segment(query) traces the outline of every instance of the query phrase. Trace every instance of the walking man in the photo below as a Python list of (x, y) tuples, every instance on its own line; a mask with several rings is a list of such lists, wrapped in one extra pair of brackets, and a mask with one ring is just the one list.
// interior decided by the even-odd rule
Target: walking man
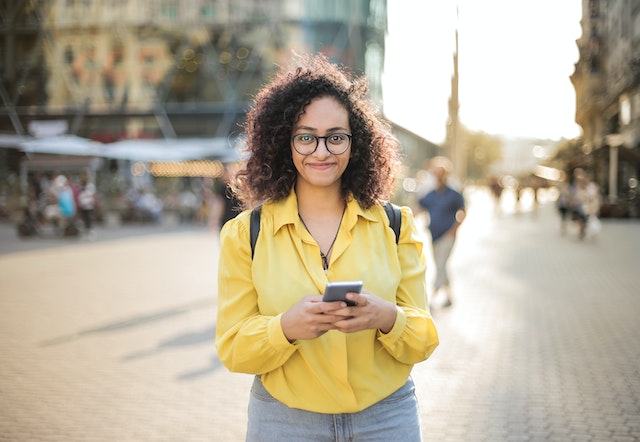
[(429, 230), (431, 234), (436, 273), (432, 295), (432, 305), (435, 305), (435, 300), (439, 294), (444, 297), (441, 306), (446, 307), (452, 306), (452, 300), (449, 277), (447, 269), (448, 261), (455, 243), (456, 233), (465, 216), (465, 207), (463, 195), (448, 185), (448, 178), (451, 171), (451, 162), (445, 157), (434, 157), (430, 163), (430, 171), (436, 180), (436, 187), (419, 200), (420, 207), (429, 213)]

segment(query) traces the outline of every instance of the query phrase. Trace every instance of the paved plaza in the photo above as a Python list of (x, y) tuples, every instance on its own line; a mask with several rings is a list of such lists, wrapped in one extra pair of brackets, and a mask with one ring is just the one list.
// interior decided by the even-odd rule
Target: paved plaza
[[(99, 231), (97, 241), (52, 239), (18, 240), (11, 226), (0, 226), (0, 441), (243, 441), (251, 376), (230, 373), (217, 361), (214, 343), (216, 310), (217, 234), (201, 228), (128, 227)], [(433, 310), (442, 343), (429, 360), (414, 368), (425, 441), (450, 442), (539, 441), (640, 441), (640, 220), (604, 220), (600, 236), (579, 241), (571, 229), (563, 236), (551, 201), (544, 201), (540, 209), (517, 212), (508, 204), (498, 213), (485, 192), (477, 191), (469, 199), (469, 216), (462, 228), (450, 266), (455, 294), (453, 307)]]

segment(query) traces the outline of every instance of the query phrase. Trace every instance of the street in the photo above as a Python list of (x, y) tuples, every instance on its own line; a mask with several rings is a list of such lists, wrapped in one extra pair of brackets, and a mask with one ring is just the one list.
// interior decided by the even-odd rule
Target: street
[[(0, 225), (0, 441), (244, 441), (247, 402), (252, 376), (229, 373), (217, 360), (214, 344), (216, 311), (217, 233), (199, 227), (146, 229), (122, 227), (123, 232), (99, 231), (97, 240), (18, 240), (12, 227)], [(604, 219), (600, 236), (579, 241), (571, 227), (563, 237), (552, 201), (542, 200), (541, 207), (517, 212), (510, 205), (497, 214), (487, 193), (476, 189), (469, 199), (468, 216), (460, 231), (451, 264), (454, 295), (453, 307), (433, 310), (441, 341), (433, 356), (413, 369), (419, 399), (424, 440), (444, 442), (525, 441), (640, 441), (640, 275), (640, 224), (638, 220)]]

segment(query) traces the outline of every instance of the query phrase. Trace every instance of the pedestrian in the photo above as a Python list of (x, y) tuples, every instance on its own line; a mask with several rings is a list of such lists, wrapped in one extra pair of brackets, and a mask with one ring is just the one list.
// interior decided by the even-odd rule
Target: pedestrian
[(61, 236), (78, 236), (78, 230), (75, 221), (77, 210), (73, 189), (68, 179), (65, 175), (58, 173), (49, 189), (50, 199), (52, 203), (46, 207), (45, 213), (46, 219), (50, 221), (54, 226), (55, 232)]
[[(446, 308), (452, 305), (452, 298), (448, 268), (448, 264), (455, 242), (457, 231), (465, 216), (465, 204), (463, 195), (448, 184), (448, 180), (452, 169), (450, 160), (443, 157), (434, 157), (430, 163), (430, 172), (436, 177), (436, 188), (430, 191), (419, 200), (419, 206), (428, 212), (429, 216), (428, 228), (431, 238), (436, 271), (432, 296), (432, 305), (441, 305)], [(439, 295), (445, 298), (440, 304), (436, 302)]]
[(216, 183), (214, 189), (214, 193), (216, 197), (216, 212), (215, 210), (216, 223), (219, 230), (228, 221), (236, 216), (239, 212), (241, 204), (238, 200), (235, 194), (229, 186), (231, 175), (230, 169), (232, 165), (226, 165), (220, 178)]
[(556, 201), (556, 207), (558, 211), (560, 218), (560, 223), (561, 233), (563, 236), (566, 232), (567, 221), (569, 217), (570, 213), (570, 205), (571, 195), (570, 188), (568, 184), (563, 182), (560, 182), (557, 187), (558, 187), (558, 197)]
[(91, 179), (91, 174), (89, 170), (83, 170), (81, 175), (79, 192), (78, 195), (78, 204), (81, 218), (84, 225), (85, 235), (90, 239), (95, 239), (96, 234), (93, 228), (94, 217), (96, 205), (96, 188)]
[(573, 173), (573, 182), (570, 189), (570, 205), (572, 213), (572, 219), (578, 223), (578, 236), (580, 240), (584, 239), (586, 235), (588, 226), (594, 235), (600, 232), (600, 223), (598, 218), (600, 207), (600, 194), (597, 184), (590, 180), (583, 168), (576, 168)]
[(497, 216), (501, 214), (501, 196), (503, 192), (503, 187), (498, 177), (490, 177), (489, 180), (489, 187), (494, 205), (494, 212)]
[[(408, 206), (400, 209), (402, 222), (398, 245), (382, 203), (392, 193), (400, 146), (372, 103), (366, 99), (367, 83), (320, 55), (301, 56), (290, 70), (283, 68), (256, 96), (246, 122), (247, 163), (235, 174), (234, 191), (247, 208), (261, 203), (261, 228), (253, 258), (250, 243), (251, 211), (246, 210), (224, 225), (220, 235), (220, 247), (216, 344), (220, 360), (230, 371), (256, 374), (249, 399), (247, 441), (320, 440), (421, 440), (417, 401), (410, 375), (413, 365), (427, 359), (438, 345), (437, 331), (429, 312), (426, 293), (424, 246)], [(362, 280), (363, 292), (346, 295), (358, 305), (350, 307), (343, 301), (323, 302), (321, 294), (329, 281)]]

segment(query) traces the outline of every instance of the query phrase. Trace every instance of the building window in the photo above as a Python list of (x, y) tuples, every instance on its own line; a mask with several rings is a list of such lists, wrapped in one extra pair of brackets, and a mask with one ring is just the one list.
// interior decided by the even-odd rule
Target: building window
[(161, 12), (162, 18), (172, 21), (176, 21), (178, 18), (178, 9), (177, 5), (173, 2), (167, 2), (162, 5)]

